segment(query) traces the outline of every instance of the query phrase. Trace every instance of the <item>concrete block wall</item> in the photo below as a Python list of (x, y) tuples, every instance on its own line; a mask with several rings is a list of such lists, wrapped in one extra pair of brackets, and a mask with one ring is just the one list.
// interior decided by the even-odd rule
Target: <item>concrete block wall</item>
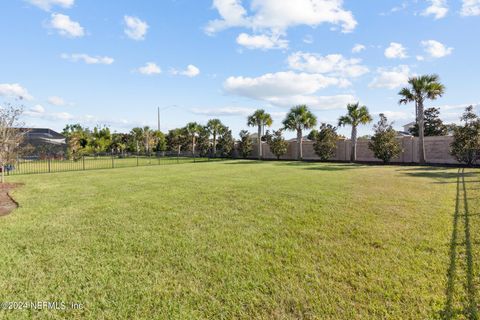
[[(450, 145), (454, 138), (450, 136), (440, 136), (438, 137), (425, 137), (425, 146), (427, 162), (434, 164), (459, 164), (454, 157), (450, 155)], [(396, 158), (391, 162), (406, 163), (418, 163), (419, 159), (418, 148), (418, 138), (412, 137), (403, 137), (398, 139), (402, 148), (402, 153)], [(372, 151), (368, 147), (369, 140), (359, 139), (357, 143), (357, 160), (361, 162), (382, 162), (375, 158)], [(351, 150), (351, 140), (338, 140), (335, 155), (331, 160), (338, 161), (349, 161)], [(314, 141), (303, 141), (303, 155), (305, 160), (320, 160), (313, 149)], [(289, 142), (287, 154), (281, 157), (282, 160), (295, 160), (297, 152), (297, 143), (293, 141)], [(265, 159), (277, 159), (271, 152), (268, 144), (262, 143), (263, 154)], [(248, 158), (258, 158), (258, 146), (254, 143), (252, 155)]]

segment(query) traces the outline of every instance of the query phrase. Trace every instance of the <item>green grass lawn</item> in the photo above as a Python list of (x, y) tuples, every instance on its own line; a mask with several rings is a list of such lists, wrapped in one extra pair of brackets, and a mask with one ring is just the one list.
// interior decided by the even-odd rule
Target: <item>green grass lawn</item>
[(0, 301), (57, 301), (83, 303), (81, 310), (0, 311), (1, 319), (43, 318), (54, 319), (253, 319), (396, 319), (475, 318), (480, 299), (480, 194), (480, 169), (467, 169), (459, 176), (458, 169), (281, 162), (228, 161), (222, 162), (127, 168), (9, 177), (8, 182), (24, 182), (25, 186), (14, 191), (13, 195), (21, 207), (8, 216), (0, 218)]

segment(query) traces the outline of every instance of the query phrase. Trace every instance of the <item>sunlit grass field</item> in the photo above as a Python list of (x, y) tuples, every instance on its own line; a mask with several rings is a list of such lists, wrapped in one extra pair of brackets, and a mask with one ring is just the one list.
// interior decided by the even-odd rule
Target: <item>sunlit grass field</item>
[(0, 220), (0, 301), (57, 301), (82, 304), (82, 309), (50, 310), (0, 310), (0, 319), (29, 319), (33, 317), (48, 319), (400, 319), (460, 319), (478, 316), (480, 277), (480, 169), (467, 169), (280, 162), (225, 161), (87, 171), (7, 177), (9, 182), (25, 182), (24, 186), (12, 192), (21, 207)]

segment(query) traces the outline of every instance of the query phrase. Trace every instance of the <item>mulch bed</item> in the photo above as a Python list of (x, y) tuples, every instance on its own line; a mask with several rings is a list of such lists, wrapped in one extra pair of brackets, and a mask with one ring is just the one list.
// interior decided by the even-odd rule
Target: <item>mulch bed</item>
[(3, 183), (5, 184), (0, 184), (0, 217), (3, 216), (7, 215), (12, 212), (12, 211), (18, 207), (18, 204), (9, 194), (10, 191), (22, 185), (21, 183)]

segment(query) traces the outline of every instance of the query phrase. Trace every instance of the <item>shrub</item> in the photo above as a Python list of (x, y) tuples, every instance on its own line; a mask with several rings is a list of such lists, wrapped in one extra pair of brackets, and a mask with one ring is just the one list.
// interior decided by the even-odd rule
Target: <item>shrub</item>
[(287, 153), (288, 149), (288, 143), (284, 138), (282, 135), (282, 130), (276, 130), (278, 131), (273, 131), (273, 135), (271, 134), (267, 131), (266, 137), (267, 143), (269, 146), (271, 151), (277, 158), (277, 160), (279, 160), (281, 156), (285, 155)]
[(337, 128), (329, 124), (321, 123), (320, 130), (316, 132), (314, 146), (315, 153), (319, 156), (322, 161), (325, 161), (335, 156), (336, 148), (337, 144), (338, 136), (336, 132)]
[(231, 157), (234, 149), (234, 145), (235, 143), (232, 134), (231, 130), (229, 130), (226, 126), (222, 131), (218, 139), (218, 149), (220, 152), (222, 157)]
[(459, 126), (454, 126), (454, 135), (453, 133), (454, 140), (451, 145), (451, 154), (460, 162), (466, 163), (468, 165), (474, 165), (480, 158), (480, 119), (473, 111), (473, 106), (468, 106), (460, 119), (465, 123)]
[(253, 143), (250, 134), (247, 130), (242, 130), (240, 133), (240, 139), (239, 146), (238, 148), (240, 153), (243, 158), (247, 158), (249, 156), (253, 149)]
[(397, 157), (402, 151), (399, 143), (396, 137), (397, 135), (396, 131), (392, 128), (392, 123), (388, 123), (387, 119), (384, 114), (380, 114), (380, 119), (378, 123), (374, 127), (375, 134), (374, 134), (369, 143), (369, 149), (373, 151), (375, 157), (381, 160), (385, 163), (391, 162), (391, 159)]

